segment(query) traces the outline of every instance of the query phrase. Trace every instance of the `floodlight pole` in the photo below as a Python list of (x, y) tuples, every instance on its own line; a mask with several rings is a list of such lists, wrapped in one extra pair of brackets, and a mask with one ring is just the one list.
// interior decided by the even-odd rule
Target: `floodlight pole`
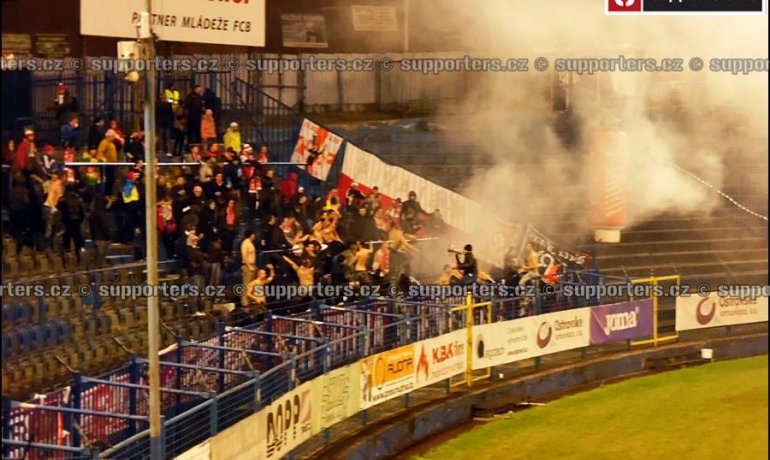
[[(158, 286), (158, 256), (156, 200), (156, 138), (155, 134), (156, 120), (155, 114), (157, 77), (156, 70), (152, 65), (148, 65), (145, 80), (144, 130), (145, 134), (145, 164), (144, 168), (145, 190), (147, 284), (151, 286)], [(150, 455), (152, 460), (164, 460), (164, 441), (161, 436), (162, 431), (160, 389), (159, 350), (159, 303), (156, 291), (147, 299), (148, 311), (148, 330), (149, 404), (150, 428)], [(146, 60), (151, 61), (155, 58), (154, 39), (152, 31), (152, 0), (146, 0), (146, 6), (149, 37), (143, 37)]]

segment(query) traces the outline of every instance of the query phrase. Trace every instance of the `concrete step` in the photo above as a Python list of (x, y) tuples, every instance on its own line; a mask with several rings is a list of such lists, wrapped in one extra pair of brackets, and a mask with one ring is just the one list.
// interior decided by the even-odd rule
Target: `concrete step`
[(750, 249), (761, 250), (767, 248), (767, 239), (759, 237), (747, 237), (742, 239), (724, 238), (700, 239), (673, 241), (661, 241), (630, 243), (621, 242), (616, 244), (594, 243), (586, 247), (597, 257), (630, 254), (646, 254), (651, 255), (659, 253), (676, 252), (699, 252), (713, 250), (746, 250)]
[(635, 253), (617, 254), (609, 256), (595, 256), (594, 262), (597, 267), (610, 269), (623, 266), (646, 265), (663, 265), (671, 263), (675, 265), (697, 263), (703, 263), (738, 262), (744, 260), (753, 260), (760, 259), (768, 255), (767, 249), (745, 249), (741, 250), (722, 250), (695, 252), (674, 252), (649, 254), (641, 253)]

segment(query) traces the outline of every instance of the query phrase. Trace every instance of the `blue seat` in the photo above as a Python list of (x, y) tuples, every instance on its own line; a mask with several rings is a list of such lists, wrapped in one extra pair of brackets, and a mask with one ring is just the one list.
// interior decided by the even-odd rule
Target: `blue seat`
[(13, 337), (15, 338), (15, 335), (9, 334), (2, 334), (2, 358), (6, 358), (14, 355), (16, 351), (15, 349)]
[(23, 353), (31, 350), (31, 331), (27, 328), (19, 328), (16, 335), (17, 337), (17, 342), (19, 346), (19, 351)]
[(60, 339), (60, 343), (67, 343), (71, 341), (72, 337), (72, 325), (66, 320), (62, 319), (57, 321), (60, 326), (60, 333), (59, 337)]
[(32, 314), (32, 307), (28, 302), (17, 303), (17, 324), (27, 324), (30, 322)]
[(45, 327), (37, 325), (33, 326), (29, 329), (30, 333), (30, 350), (33, 351), (45, 347)]
[(3, 324), (15, 324), (15, 315), (14, 317), (15, 311), (13, 304), (2, 304), (2, 318)]
[(45, 338), (44, 346), (48, 347), (52, 347), (58, 344), (60, 335), (59, 324), (53, 321), (52, 322), (48, 322), (43, 325), (44, 332)]

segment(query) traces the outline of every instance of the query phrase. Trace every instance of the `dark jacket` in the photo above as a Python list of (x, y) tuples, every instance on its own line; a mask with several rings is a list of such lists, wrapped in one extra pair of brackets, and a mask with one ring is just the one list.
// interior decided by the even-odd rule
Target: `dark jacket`
[(465, 253), (462, 263), (461, 261), (460, 254), (456, 254), (455, 256), (457, 264), (457, 268), (462, 271), (465, 276), (472, 276), (475, 278), (478, 272), (477, 263), (475, 256), (471, 253)]

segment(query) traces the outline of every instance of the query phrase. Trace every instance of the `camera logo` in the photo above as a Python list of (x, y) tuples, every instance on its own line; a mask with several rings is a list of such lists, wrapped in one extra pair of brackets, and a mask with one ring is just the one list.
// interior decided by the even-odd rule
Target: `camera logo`
[(608, 12), (642, 12), (642, 0), (607, 0), (608, 4)]

